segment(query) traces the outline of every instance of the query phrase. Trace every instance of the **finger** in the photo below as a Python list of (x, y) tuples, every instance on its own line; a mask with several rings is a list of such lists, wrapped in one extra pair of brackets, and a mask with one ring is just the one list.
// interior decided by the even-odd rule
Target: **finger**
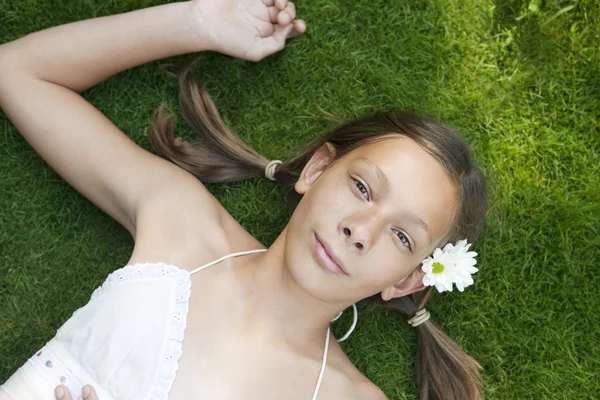
[(290, 2), (289, 1), (286, 7), (283, 11), (279, 13), (277, 21), (280, 25), (285, 25), (289, 23), (295, 19), (296, 15), (296, 8), (294, 4)]
[(263, 1), (263, 5), (264, 4), (267, 6), (272, 6), (274, 5), (274, 1), (272, 0), (261, 0)]
[(277, 8), (273, 6), (274, 7), (268, 7), (267, 9), (269, 13), (270, 21), (271, 23), (276, 24), (277, 22), (277, 17), (280, 12), (281, 11)]
[(56, 387), (54, 391), (55, 399), (60, 400), (72, 400), (72, 397), (69, 390), (66, 386), (62, 385), (60, 385)]
[(289, 34), (288, 38), (293, 38), (298, 36), (306, 32), (306, 23), (302, 20), (295, 20), (293, 23), (293, 31)]
[(85, 385), (82, 390), (83, 399), (86, 400), (98, 400), (98, 397), (93, 387), (89, 385)]
[(280, 10), (284, 10), (287, 4), (287, 0), (274, 0), (274, 4), (276, 8), (277, 8)]
[(277, 44), (276, 51), (282, 50), (285, 45), (286, 40), (293, 31), (293, 24), (289, 24), (285, 26), (280, 25), (276, 25), (275, 31), (271, 37), (264, 39), (271, 39)]
[(261, 40), (261, 47), (257, 49), (255, 53), (250, 55), (252, 61), (258, 61), (267, 56), (283, 49), (285, 45), (286, 37), (292, 32), (293, 28), (293, 24), (289, 24), (285, 26), (277, 25), (276, 24), (274, 34)]

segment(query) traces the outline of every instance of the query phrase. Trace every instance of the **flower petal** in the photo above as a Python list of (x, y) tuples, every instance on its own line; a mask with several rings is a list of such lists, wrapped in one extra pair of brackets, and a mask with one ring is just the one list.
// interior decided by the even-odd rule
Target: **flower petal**
[(441, 293), (447, 290), (445, 288), (444, 285), (440, 282), (436, 282), (435, 286), (438, 291), (439, 292)]
[(462, 239), (464, 240), (459, 240), (456, 244), (457, 247), (465, 247), (467, 244), (467, 239)]
[(426, 286), (432, 286), (435, 284), (435, 280), (432, 274), (428, 274), (424, 276), (423, 280), (423, 284)]

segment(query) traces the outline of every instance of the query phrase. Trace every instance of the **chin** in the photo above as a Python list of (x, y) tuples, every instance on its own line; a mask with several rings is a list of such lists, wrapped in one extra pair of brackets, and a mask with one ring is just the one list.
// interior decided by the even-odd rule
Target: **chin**
[(339, 287), (334, 276), (323, 269), (319, 263), (313, 258), (312, 241), (312, 234), (305, 234), (301, 239), (297, 237), (292, 238), (290, 234), (286, 239), (286, 246), (284, 256), (284, 260), (288, 273), (299, 288), (314, 297), (325, 301), (330, 300), (335, 300), (331, 297), (335, 292), (334, 288)]

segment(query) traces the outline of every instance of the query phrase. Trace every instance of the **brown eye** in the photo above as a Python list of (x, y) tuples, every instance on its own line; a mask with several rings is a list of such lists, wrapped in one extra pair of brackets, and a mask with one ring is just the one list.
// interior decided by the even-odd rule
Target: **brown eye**
[(356, 187), (367, 200), (369, 199), (369, 193), (366, 187), (363, 183), (358, 180), (354, 178), (352, 178)]

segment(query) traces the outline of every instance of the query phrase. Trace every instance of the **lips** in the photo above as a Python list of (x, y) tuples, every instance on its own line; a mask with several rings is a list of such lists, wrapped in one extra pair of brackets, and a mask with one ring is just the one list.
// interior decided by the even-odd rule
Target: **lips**
[(343, 275), (348, 275), (341, 261), (332, 251), (330, 246), (321, 238), (315, 233), (315, 242), (313, 247), (313, 251), (317, 259), (322, 266), (329, 271), (336, 274)]

